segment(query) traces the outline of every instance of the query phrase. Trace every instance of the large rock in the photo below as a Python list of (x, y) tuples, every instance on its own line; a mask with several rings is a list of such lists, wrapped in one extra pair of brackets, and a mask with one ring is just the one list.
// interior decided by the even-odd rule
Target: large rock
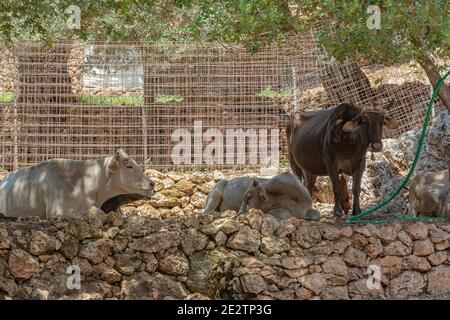
[(268, 285), (262, 276), (258, 274), (247, 274), (240, 277), (241, 284), (244, 291), (244, 292), (249, 293), (256, 294), (260, 293), (266, 289)]
[[(246, 215), (246, 220), (248, 221), (248, 225), (253, 229), (260, 231), (263, 219), (261, 214), (255, 213), (256, 212), (252, 212)], [(294, 229), (295, 231), (295, 226)]]
[(281, 259), (280, 263), (283, 268), (291, 270), (301, 268), (306, 268), (312, 264), (314, 262), (310, 259), (312, 258), (304, 257), (288, 257)]
[(217, 267), (217, 263), (211, 253), (206, 251), (201, 252), (197, 252), (191, 255), (189, 258), (190, 269), (189, 269), (187, 277), (186, 285), (189, 290), (200, 293), (209, 297), (214, 298), (218, 289), (218, 285), (219, 285), (217, 277), (215, 277), (215, 271)]
[(46, 234), (41, 231), (34, 231), (32, 234), (31, 239), (29, 245), (29, 250), (31, 254), (36, 255), (40, 255), (53, 253), (55, 251), (57, 239)]
[(141, 261), (138, 254), (132, 254), (124, 253), (116, 256), (115, 264), (115, 268), (121, 273), (125, 275), (131, 275), (136, 271), (138, 270), (141, 264)]
[(341, 257), (331, 257), (326, 261), (322, 264), (322, 268), (325, 273), (327, 273), (342, 276), (347, 276), (348, 272), (348, 269), (345, 263), (342, 259)]
[(218, 231), (222, 231), (225, 235), (228, 235), (233, 233), (239, 230), (240, 226), (239, 222), (233, 219), (227, 218), (221, 218), (214, 221), (210, 224), (202, 225), (200, 228), (201, 231), (206, 234), (211, 236), (215, 235)]
[(96, 264), (93, 268), (93, 274), (94, 276), (103, 280), (111, 284), (116, 283), (121, 281), (122, 275), (116, 270), (112, 267), (104, 263)]
[(384, 244), (387, 244), (396, 240), (397, 236), (397, 230), (392, 226), (382, 226), (379, 231), (378, 234), (379, 238), (383, 241)]
[(426, 285), (426, 282), (423, 276), (419, 272), (413, 271), (405, 271), (395, 278), (391, 280), (389, 287), (391, 295), (398, 298), (403, 297), (407, 297), (420, 295), (423, 291)]
[[(19, 289), (17, 285), (14, 280), (10, 278), (4, 277), (0, 275), (0, 291), (2, 290), (3, 291), (7, 293), (9, 297), (13, 297), (18, 293)], [(0, 293), (0, 297), (2, 297), (1, 293)]]
[(129, 244), (129, 247), (134, 250), (139, 251), (150, 253), (156, 252), (167, 249), (171, 247), (177, 247), (180, 243), (180, 237), (178, 232), (174, 231), (169, 231), (171, 232), (156, 233), (149, 236), (143, 238), (135, 239)]
[(206, 200), (206, 195), (201, 192), (196, 192), (191, 196), (190, 203), (196, 208), (203, 208), (205, 204)]
[(447, 259), (447, 252), (443, 251), (438, 251), (428, 256), (428, 260), (430, 261), (433, 266), (437, 266), (443, 264)]
[(324, 274), (318, 273), (312, 273), (314, 274), (305, 275), (305, 276), (301, 278), (301, 283), (306, 289), (310, 290), (316, 294), (317, 295), (318, 295), (324, 290), (327, 285), (327, 280)]
[(261, 234), (267, 236), (273, 236), (280, 225), (280, 222), (273, 216), (269, 214), (263, 216), (263, 220), (261, 226)]
[(121, 299), (144, 300), (178, 299), (183, 299), (187, 297), (188, 293), (185, 287), (181, 283), (177, 282), (170, 277), (156, 272), (151, 275), (145, 272), (143, 272), (124, 278), (121, 283)]
[(322, 299), (327, 300), (342, 300), (349, 299), (348, 293), (347, 286), (327, 286), (322, 292), (320, 295)]
[(196, 229), (191, 227), (189, 227), (183, 236), (181, 242), (184, 253), (189, 256), (190, 255), (197, 251), (203, 250), (205, 248), (208, 243), (208, 237)]
[(296, 241), (302, 249), (303, 248), (310, 248), (316, 245), (321, 242), (322, 238), (322, 237), (317, 227), (314, 226), (310, 224), (301, 224), (297, 229), (292, 235), (292, 240)]
[(181, 179), (175, 184), (175, 188), (180, 191), (188, 195), (193, 195), (194, 193), (194, 189), (196, 185), (191, 181), (186, 179)]
[(433, 253), (434, 251), (434, 246), (430, 239), (426, 239), (424, 240), (416, 240), (414, 243), (414, 247), (413, 254), (419, 256), (427, 256)]
[(148, 202), (152, 207), (157, 208), (171, 208), (182, 205), (181, 204), (181, 200), (179, 198), (172, 196), (166, 196), (162, 194), (158, 193), (156, 193)]
[(427, 271), (432, 268), (429, 262), (426, 257), (420, 257), (413, 255), (411, 255), (404, 258), (402, 263), (403, 269), (407, 269), (415, 271), (423, 272)]
[(288, 240), (286, 238), (268, 237), (263, 237), (261, 243), (261, 251), (267, 255), (272, 255), (280, 253), (284, 251), (288, 251), (291, 247)]
[(380, 288), (373, 287), (369, 287), (368, 285), (368, 281), (367, 277), (362, 279), (356, 280), (349, 283), (347, 287), (348, 289), (349, 297), (358, 299), (365, 298), (363, 299), (371, 298), (384, 298), (385, 294), (383, 288), (380, 283)]
[(319, 226), (319, 231), (323, 238), (327, 240), (333, 241), (337, 240), (341, 237), (339, 229), (331, 225), (327, 224), (323, 224)]
[(11, 240), (9, 236), (8, 231), (4, 225), (2, 224), (0, 224), (0, 250), (3, 249), (9, 249), (11, 245)]
[(89, 261), (86, 259), (78, 257), (75, 257), (72, 261), (72, 265), (78, 266), (80, 269), (81, 275), (85, 276), (87, 277), (91, 275), (93, 271), (93, 269)]
[(348, 264), (352, 266), (359, 267), (365, 267), (368, 265), (367, 256), (364, 252), (351, 246), (347, 248), (347, 249), (343, 256), (343, 260)]
[(93, 241), (83, 245), (80, 251), (80, 256), (87, 259), (92, 263), (97, 264), (103, 261), (107, 257), (111, 254), (112, 241), (107, 239), (97, 239), (99, 240)]
[(180, 254), (181, 253), (178, 253), (167, 256), (159, 261), (159, 270), (164, 273), (175, 276), (186, 275), (189, 269), (189, 262), (184, 255)]
[(9, 269), (12, 274), (15, 278), (24, 279), (29, 279), (40, 271), (39, 262), (33, 256), (21, 249), (15, 249), (10, 252), (8, 264)]
[(450, 239), (450, 234), (446, 232), (439, 228), (434, 228), (436, 229), (430, 230), (430, 240), (434, 243), (439, 243), (447, 240)]
[(102, 227), (105, 222), (107, 218), (103, 211), (95, 207), (90, 207), (90, 209), (79, 218), (71, 219), (67, 225), (67, 233), (71, 235), (80, 240), (87, 239), (85, 238), (102, 237)]
[(141, 253), (141, 257), (142, 259), (145, 263), (145, 271), (152, 273), (156, 271), (158, 267), (158, 261), (153, 253)]
[(384, 249), (384, 248), (380, 240), (379, 239), (375, 239), (374, 243), (371, 243), (367, 245), (364, 249), (364, 251), (369, 257), (373, 259), (376, 258), (383, 253)]
[(79, 249), (79, 240), (74, 236), (66, 234), (64, 237), (64, 240), (60, 249), (60, 251), (66, 258), (70, 259), (74, 258), (77, 254)]
[(246, 251), (251, 253), (255, 252), (259, 249), (261, 242), (260, 237), (260, 233), (256, 230), (254, 230), (247, 226), (242, 226), (238, 232), (232, 235), (229, 239), (227, 243), (227, 247), (238, 250)]
[(417, 222), (413, 224), (412, 224), (407, 227), (407, 231), (413, 240), (423, 240), (427, 238), (428, 236), (428, 228), (426, 224), (422, 222)]
[(450, 294), (450, 266), (440, 266), (432, 269), (428, 274), (428, 281), (427, 292), (433, 295), (439, 296), (440, 295), (446, 295)]
[(384, 249), (384, 255), (397, 256), (406, 256), (410, 254), (411, 250), (405, 245), (403, 243), (399, 241), (395, 241), (388, 244)]
[(208, 182), (198, 185), (197, 187), (201, 192), (205, 194), (209, 194), (213, 189), (215, 185), (214, 181), (208, 181)]
[(285, 237), (290, 234), (294, 232), (296, 229), (295, 225), (292, 223), (286, 220), (284, 220), (280, 222), (280, 225), (278, 229), (277, 230), (276, 235), (280, 237)]

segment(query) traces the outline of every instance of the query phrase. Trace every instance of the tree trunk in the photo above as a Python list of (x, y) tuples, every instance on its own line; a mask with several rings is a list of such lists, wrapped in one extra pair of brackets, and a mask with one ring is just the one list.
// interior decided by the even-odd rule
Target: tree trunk
[[(421, 66), (424, 70), (426, 74), (435, 89), (441, 77), (440, 73), (439, 73), (437, 68), (433, 61), (429, 57), (425, 57), (422, 59), (417, 60)], [(438, 93), (439, 98), (446, 107), (450, 113), (450, 90), (448, 86), (444, 83), (441, 87)]]

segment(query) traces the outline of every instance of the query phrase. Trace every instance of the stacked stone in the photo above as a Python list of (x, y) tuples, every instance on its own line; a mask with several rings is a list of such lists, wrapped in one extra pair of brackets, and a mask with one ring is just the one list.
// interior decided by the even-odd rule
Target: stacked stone
[(15, 85), (14, 81), (17, 76), (17, 60), (10, 51), (4, 48), (0, 48), (0, 92), (3, 91), (9, 92), (15, 90), (14, 85)]
[(127, 206), (123, 207), (123, 212), (128, 214), (145, 216), (155, 218), (168, 218), (170, 217), (197, 214), (203, 209), (208, 194), (212, 189), (218, 180), (225, 178), (224, 174), (220, 171), (208, 172), (179, 173), (175, 172), (162, 173), (155, 170), (147, 170), (146, 173), (151, 179), (155, 181), (155, 195), (148, 201), (137, 201)]
[[(32, 219), (0, 222), (0, 298), (9, 299), (210, 299), (218, 298), (249, 299), (346, 299), (372, 298), (377, 299), (423, 297), (449, 298), (450, 294), (450, 224), (413, 223), (355, 226), (339, 226), (323, 222), (279, 221), (256, 210), (237, 216), (235, 212), (229, 211), (206, 218), (188, 216), (165, 219), (153, 219), (136, 215), (127, 216), (112, 212), (107, 215), (92, 207), (84, 216), (68, 221), (37, 221)], [(380, 287), (372, 289), (368, 285), (368, 270), (371, 265), (381, 267)], [(70, 289), (67, 284), (74, 277), (66, 271), (71, 265), (80, 269), (80, 289)]]
[[(287, 256), (260, 258), (246, 258), (241, 260), (241, 265), (237, 270), (233, 285), (236, 298), (283, 299), (359, 299), (363, 298), (376, 299), (408, 298), (417, 296), (428, 297), (450, 298), (450, 233), (450, 226), (423, 223), (384, 225), (368, 225), (360, 227), (352, 227), (348, 226), (340, 228), (322, 223), (303, 222), (288, 236), (290, 247), (287, 251)], [(379, 267), (381, 272), (381, 281), (379, 289), (367, 284), (371, 265)]]

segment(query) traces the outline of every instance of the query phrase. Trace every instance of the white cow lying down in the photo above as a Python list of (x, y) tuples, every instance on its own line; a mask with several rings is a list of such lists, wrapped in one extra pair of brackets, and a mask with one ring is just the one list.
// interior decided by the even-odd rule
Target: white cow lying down
[(414, 217), (421, 214), (444, 217), (450, 220), (450, 190), (449, 169), (437, 172), (421, 172), (417, 174), (412, 183), (409, 193), (409, 215)]
[(16, 171), (12, 173), (0, 182), (0, 212), (6, 216), (13, 217), (38, 216), (42, 218), (55, 218), (63, 215), (76, 216), (81, 214), (92, 206), (100, 208), (105, 201), (120, 194), (140, 194), (151, 197), (154, 193), (154, 182), (147, 177), (139, 166), (120, 148), (114, 155), (106, 158), (93, 160), (78, 160), (56, 159), (46, 161), (34, 166)]

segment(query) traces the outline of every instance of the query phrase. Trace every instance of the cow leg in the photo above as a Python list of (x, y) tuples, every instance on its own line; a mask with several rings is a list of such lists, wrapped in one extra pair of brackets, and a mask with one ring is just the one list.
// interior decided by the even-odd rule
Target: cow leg
[(340, 203), (342, 208), (344, 212), (344, 214), (347, 214), (350, 209), (350, 200), (349, 193), (348, 189), (347, 182), (344, 175), (341, 175), (340, 178), (340, 182), (341, 194)]
[(221, 188), (214, 188), (207, 197), (204, 211), (203, 212), (203, 216), (207, 216), (214, 212), (219, 210), (219, 207), (222, 200), (223, 189)]
[(360, 202), (361, 185), (361, 181), (364, 169), (361, 169), (352, 175), (353, 180), (352, 185), (353, 201), (353, 205), (352, 214), (355, 215), (361, 213)]
[(315, 201), (317, 200), (317, 197), (315, 196), (313, 191), (314, 189), (317, 178), (317, 176), (307, 175), (305, 175), (306, 185), (307, 188), (314, 202)]
[(353, 201), (353, 205), (352, 214), (355, 215), (361, 213), (360, 203), (361, 183), (362, 176), (366, 165), (365, 160), (363, 160), (360, 165), (359, 170), (353, 173), (352, 177), (353, 179), (352, 185)]
[(417, 217), (416, 204), (416, 199), (413, 188), (412, 190), (411, 188), (409, 194), (408, 212), (408, 216), (411, 217)]
[(448, 200), (448, 196), (450, 192), (449, 190), (446, 194), (440, 196), (439, 201), (438, 210), (437, 214), (444, 219), (446, 218), (447, 213), (449, 205), (447, 201)]
[(344, 214), (343, 213), (340, 202), (341, 196), (340, 184), (338, 171), (337, 170), (329, 170), (327, 171), (333, 173), (329, 176), (332, 183), (333, 192), (334, 196), (334, 208), (333, 213), (338, 216), (342, 216)]
[(353, 206), (352, 215), (356, 215), (361, 213), (361, 208), (359, 202), (359, 197), (361, 193), (361, 183), (362, 171), (354, 174), (353, 175), (352, 191), (353, 195)]

